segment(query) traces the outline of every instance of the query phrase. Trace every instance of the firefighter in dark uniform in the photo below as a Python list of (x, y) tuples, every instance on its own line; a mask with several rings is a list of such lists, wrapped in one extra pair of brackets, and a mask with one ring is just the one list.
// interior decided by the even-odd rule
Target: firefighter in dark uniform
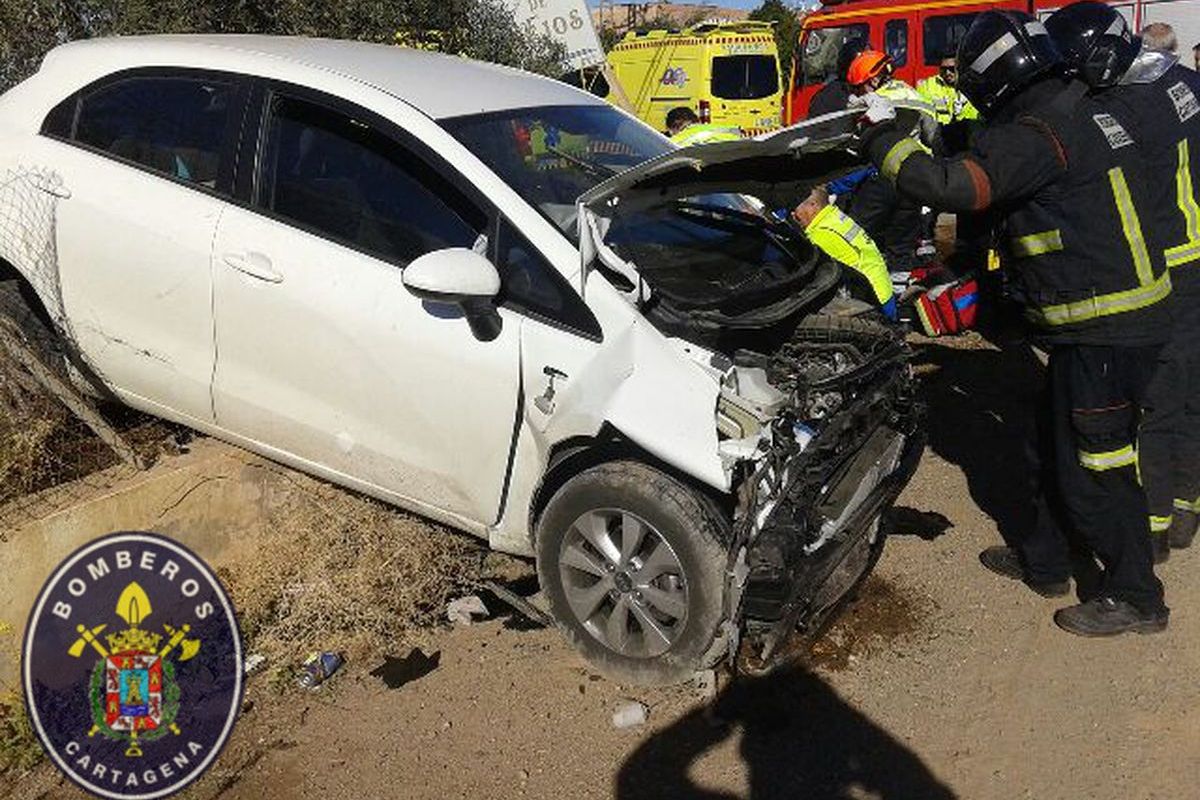
[(980, 554), (985, 566), (1051, 597), (1068, 594), (1071, 562), (1067, 533), (1058, 523), (1053, 502), (1060, 502), (1071, 530), (1086, 543), (1105, 567), (1099, 594), (1086, 602), (1056, 611), (1055, 622), (1070, 633), (1093, 636), (1165, 630), (1169, 614), (1153, 566), (1146, 500), (1138, 481), (1135, 446), (1141, 406), (1163, 345), (1170, 338), (1170, 281), (1163, 256), (1147, 243), (1131, 188), (1139, 183), (1141, 164), (1129, 132), (1086, 95), (1087, 85), (1064, 78), (1062, 57), (1042, 24), (1022, 12), (988, 11), (977, 16), (960, 48), (960, 88), (988, 122), (967, 153), (951, 158), (935, 158), (888, 120), (887, 101), (875, 97), (868, 102), (863, 147), (901, 193), (931, 206), (957, 212), (992, 213), (1018, 298), (1024, 303), (1038, 342), (1050, 351), (1043, 405), (1048, 424), (1039, 434), (1040, 467), (1054, 479), (1036, 493), (1037, 521), (1013, 548), (993, 547)]
[(1170, 547), (1187, 548), (1195, 537), (1200, 506), (1200, 193), (1200, 75), (1179, 65), (1174, 55), (1143, 48), (1119, 12), (1100, 2), (1081, 2), (1056, 12), (1045, 24), (1069, 63), (1094, 91), (1094, 97), (1128, 129), (1137, 141), (1153, 179), (1149, 183), (1147, 233), (1164, 255), (1171, 274), (1175, 330), (1150, 393), (1151, 410), (1141, 428), (1139, 464), (1147, 495), (1156, 560), (1166, 560)]

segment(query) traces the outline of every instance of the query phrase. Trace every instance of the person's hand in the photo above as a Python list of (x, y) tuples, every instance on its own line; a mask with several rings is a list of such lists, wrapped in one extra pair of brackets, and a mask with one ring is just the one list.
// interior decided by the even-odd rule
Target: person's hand
[(808, 227), (819, 212), (828, 205), (829, 199), (828, 191), (823, 187), (816, 187), (810, 193), (809, 197), (795, 208), (792, 213), (793, 219), (804, 228)]
[(886, 98), (875, 93), (870, 93), (865, 95), (852, 97), (850, 101), (850, 108), (862, 108), (865, 112), (860, 119), (860, 125), (867, 127), (872, 127), (883, 123), (892, 121), (896, 119), (896, 110), (894, 104)]

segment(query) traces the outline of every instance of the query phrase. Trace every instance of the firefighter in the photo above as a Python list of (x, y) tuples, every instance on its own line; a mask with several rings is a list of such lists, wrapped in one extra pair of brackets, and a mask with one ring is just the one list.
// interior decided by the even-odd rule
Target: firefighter
[(1104, 568), (1098, 594), (1088, 601), (1056, 611), (1054, 619), (1062, 629), (1085, 637), (1165, 630), (1170, 616), (1154, 571), (1145, 497), (1138, 482), (1135, 446), (1141, 408), (1161, 350), (1171, 334), (1170, 282), (1163, 255), (1147, 242), (1131, 192), (1142, 164), (1129, 132), (1086, 95), (1086, 85), (1063, 78), (1064, 60), (1043, 25), (1022, 12), (989, 10), (978, 15), (960, 45), (960, 87), (988, 123), (966, 155), (937, 159), (890, 122), (896, 112), (885, 98), (867, 97), (863, 148), (902, 194), (953, 212), (993, 212), (1003, 237), (1006, 266), (1012, 270), (1013, 289), (1026, 308), (1037, 342), (1050, 351), (1042, 410), (1049, 425), (1038, 438), (1039, 466), (1049, 467), (1055, 482), (1035, 493), (1036, 522), (1013, 547), (991, 547), (980, 555), (985, 566), (1000, 575), (1021, 580), (1043, 596), (1065, 596), (1069, 591), (1070, 547), (1050, 501), (1056, 497), (1073, 531), (1083, 537)]
[(812, 244), (849, 269), (853, 278), (849, 281), (851, 294), (873, 305), (888, 319), (894, 322), (897, 318), (897, 305), (887, 265), (878, 247), (861, 226), (830, 202), (830, 192), (825, 186), (813, 189), (808, 198), (794, 210), (792, 216), (802, 227), (806, 236)]
[(951, 50), (941, 58), (938, 74), (918, 83), (915, 92), (932, 105), (937, 122), (943, 126), (963, 121), (978, 119), (979, 113), (966, 97), (957, 88), (958, 76), (957, 53)]
[(1057, 11), (1045, 24), (1070, 64), (1095, 92), (1094, 96), (1134, 135), (1152, 177), (1143, 187), (1154, 216), (1146, 223), (1155, 247), (1163, 251), (1171, 276), (1175, 330), (1150, 396), (1152, 412), (1143, 423), (1140, 438), (1139, 465), (1148, 500), (1151, 532), (1157, 561), (1165, 561), (1172, 547), (1187, 548), (1195, 537), (1200, 506), (1200, 195), (1200, 75), (1179, 65), (1175, 56), (1143, 47), (1119, 12), (1099, 2), (1082, 2)]
[(681, 147), (723, 141), (732, 141), (742, 138), (738, 128), (701, 123), (697, 115), (688, 107), (680, 106), (669, 111), (666, 118), (667, 134), (672, 142)]
[[(839, 192), (839, 204), (850, 217), (862, 226), (883, 252), (889, 269), (896, 273), (907, 273), (925, 264), (918, 252), (924, 233), (921, 203), (898, 196), (893, 186), (873, 171), (848, 193)], [(926, 146), (936, 141), (937, 124), (932, 112), (932, 106), (919, 98), (914, 90), (902, 81), (892, 78), (892, 59), (882, 53), (868, 49), (859, 54), (848, 67), (847, 80), (853, 97), (860, 98), (871, 92), (880, 92), (895, 100), (903, 100), (922, 109), (919, 138)]]

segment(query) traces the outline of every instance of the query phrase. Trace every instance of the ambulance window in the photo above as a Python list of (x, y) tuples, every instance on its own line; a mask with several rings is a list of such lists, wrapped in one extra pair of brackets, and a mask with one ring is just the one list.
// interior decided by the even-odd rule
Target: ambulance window
[(923, 25), (923, 56), (925, 65), (936, 66), (946, 55), (956, 52), (958, 46), (977, 14), (959, 14), (957, 15), (946, 15), (926, 18)]
[(893, 59), (895, 67), (902, 67), (907, 64), (908, 48), (908, 20), (896, 19), (887, 22), (885, 29), (885, 52)]
[(728, 100), (749, 100), (767, 97), (776, 93), (779, 88), (779, 78), (777, 62), (775, 56), (759, 55), (740, 55), (713, 57), (711, 83), (713, 96)]
[(843, 26), (811, 29), (806, 33), (803, 46), (803, 85), (809, 85), (825, 83), (837, 77), (838, 57), (843, 45), (852, 40), (868, 41), (870, 27), (866, 23)]

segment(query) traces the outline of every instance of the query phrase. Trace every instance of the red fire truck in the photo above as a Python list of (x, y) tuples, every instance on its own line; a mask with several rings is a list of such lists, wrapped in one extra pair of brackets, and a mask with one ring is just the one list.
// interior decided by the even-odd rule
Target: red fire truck
[[(784, 99), (784, 124), (792, 124), (806, 117), (809, 102), (821, 85), (835, 76), (838, 53), (845, 42), (858, 38), (893, 56), (898, 77), (915, 86), (917, 82), (936, 73), (941, 56), (955, 47), (977, 14), (988, 9), (1012, 8), (1045, 17), (1071, 0), (1002, 0), (996, 3), (977, 0), (928, 0), (924, 2), (905, 2), (901, 0), (824, 0), (822, 8), (805, 18), (791, 73), (791, 83)], [(1153, 22), (1168, 22), (1177, 33), (1181, 55), (1190, 66), (1193, 46), (1200, 42), (1200, 0), (1109, 0), (1111, 5), (1119, 8), (1136, 31)]]

